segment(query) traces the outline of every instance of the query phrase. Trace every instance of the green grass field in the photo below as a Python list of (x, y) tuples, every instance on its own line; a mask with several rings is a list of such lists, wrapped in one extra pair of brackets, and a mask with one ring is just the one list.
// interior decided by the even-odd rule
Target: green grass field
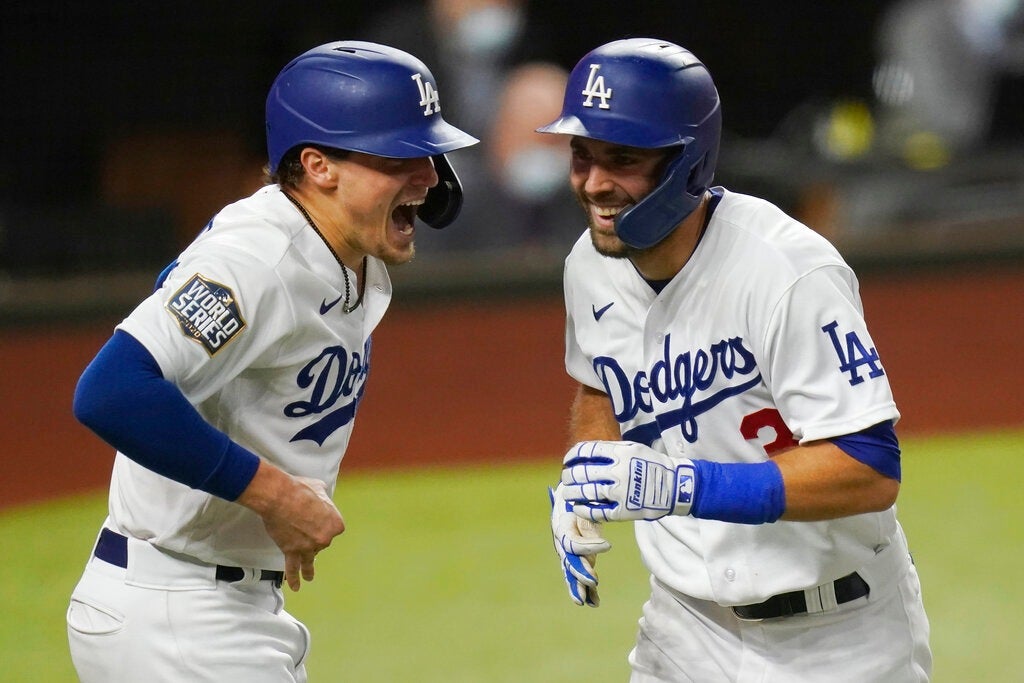
[[(566, 598), (549, 537), (546, 486), (557, 472), (557, 460), (547, 464), (342, 476), (336, 496), (349, 530), (318, 558), (318, 580), (287, 596), (289, 610), (312, 628), (313, 647), (308, 666), (311, 681), (532, 682), (560, 680), (627, 681), (626, 658), (647, 587), (628, 526), (615, 525), (605, 528), (616, 549), (600, 560), (602, 606), (598, 610), (577, 608)], [(936, 682), (1017, 680), (1024, 667), (1024, 652), (1017, 649), (1024, 630), (1024, 584), (1021, 580), (1024, 522), (1024, 431), (904, 440), (904, 484), (898, 506), (921, 576), (931, 623)], [(14, 509), (0, 514), (0, 536), (5, 558), (0, 601), (9, 611), (0, 624), (0, 681), (50, 682), (75, 681), (67, 652), (64, 619), (67, 601), (106, 508), (103, 494)]]

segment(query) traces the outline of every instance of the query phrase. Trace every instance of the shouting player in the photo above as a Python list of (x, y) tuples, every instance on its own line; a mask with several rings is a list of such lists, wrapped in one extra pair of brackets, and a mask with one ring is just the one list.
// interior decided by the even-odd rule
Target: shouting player
[(600, 535), (600, 522), (633, 520), (643, 561), (651, 573), (651, 588), (630, 658), (632, 681), (894, 682), (927, 680), (931, 666), (927, 624), (917, 575), (894, 510), (902, 470), (894, 424), (899, 417), (883, 364), (866, 326), (855, 275), (829, 242), (766, 201), (711, 185), (719, 149), (721, 112), (718, 94), (708, 70), (692, 53), (676, 45), (653, 39), (628, 39), (605, 44), (586, 55), (570, 74), (560, 118), (539, 131), (571, 136), (571, 184), (590, 224), (565, 261), (566, 371), (580, 383), (571, 411), (572, 446), (564, 459), (561, 483), (552, 493), (552, 528), (571, 597), (578, 604), (598, 605), (594, 557), (610, 547)]
[(269, 183), (250, 197), (223, 208), (160, 278), (154, 291), (120, 325), (83, 374), (73, 402), (77, 418), (117, 449), (109, 495), (109, 513), (69, 606), (67, 621), (72, 659), (82, 681), (261, 682), (306, 681), (307, 628), (283, 610), (282, 579), (293, 591), (314, 578), (314, 559), (346, 526), (331, 497), (370, 367), (371, 334), (388, 307), (392, 289), (386, 268), (412, 259), (416, 217), (435, 228), (447, 226), (459, 211), (463, 190), (445, 155), (478, 141), (442, 119), (437, 84), (424, 63), (400, 50), (365, 42), (335, 42), (312, 49), (288, 63), (273, 83), (266, 102)]

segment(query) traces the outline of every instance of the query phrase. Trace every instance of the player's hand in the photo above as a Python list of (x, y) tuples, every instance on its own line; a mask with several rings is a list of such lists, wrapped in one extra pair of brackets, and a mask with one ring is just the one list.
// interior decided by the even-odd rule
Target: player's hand
[(257, 474), (237, 502), (251, 508), (261, 516), (268, 534), (285, 556), (285, 580), (292, 591), (298, 591), (302, 580), (312, 581), (314, 577), (314, 561), (317, 553), (330, 545), (331, 541), (345, 530), (344, 520), (329, 495), (325, 483), (317, 479), (292, 476), (262, 460)]
[(554, 489), (548, 488), (551, 505), (551, 523), (554, 546), (561, 562), (564, 577), (571, 599), (578, 605), (599, 606), (600, 602), (597, 590), (597, 576), (594, 568), (597, 554), (605, 552), (611, 548), (611, 544), (601, 537), (600, 524), (581, 518), (574, 514), (562, 495), (562, 485)]
[(273, 530), (268, 519), (264, 518), (265, 525), (272, 538), (285, 554), (285, 579), (292, 591), (298, 591), (302, 580), (312, 581), (315, 575), (314, 562), (316, 554), (330, 545), (334, 537), (345, 531), (344, 520), (327, 491), (326, 486), (321, 480), (303, 477), (293, 477), (296, 482), (296, 511), (293, 517), (278, 517)]
[(565, 500), (569, 502), (577, 515), (596, 521), (653, 520), (669, 515), (685, 515), (689, 513), (695, 489), (694, 467), (690, 460), (672, 458), (639, 443), (623, 441), (587, 441), (578, 443), (569, 450), (563, 461), (562, 482)]

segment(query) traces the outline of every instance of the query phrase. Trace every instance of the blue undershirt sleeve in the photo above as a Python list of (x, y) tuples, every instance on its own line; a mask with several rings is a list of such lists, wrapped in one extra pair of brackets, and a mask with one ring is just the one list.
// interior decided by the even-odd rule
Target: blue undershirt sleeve
[(127, 332), (118, 329), (85, 370), (76, 387), (73, 406), (75, 417), (113, 447), (142, 466), (175, 481), (231, 501), (237, 499), (253, 478), (259, 465), (259, 458), (205, 421), (175, 385), (164, 378), (158, 364), (146, 348)]
[(901, 481), (901, 472), (900, 449), (892, 420), (887, 420), (859, 432), (832, 438), (829, 440), (850, 456), (874, 469), (881, 474), (897, 481)]

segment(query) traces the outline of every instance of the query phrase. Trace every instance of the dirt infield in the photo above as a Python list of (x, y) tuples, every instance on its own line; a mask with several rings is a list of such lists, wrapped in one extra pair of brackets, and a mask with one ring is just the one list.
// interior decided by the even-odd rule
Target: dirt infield
[[(553, 474), (565, 443), (565, 419), (573, 387), (562, 366), (563, 307), (559, 295), (544, 297), (471, 301), (419, 308), (396, 303), (374, 338), (373, 370), (342, 474), (356, 469), (432, 464), (507, 462), (522, 459), (550, 458)], [(898, 431), (903, 435), (1024, 425), (1024, 404), (1019, 395), (1024, 382), (1024, 268), (1019, 265), (871, 274), (860, 277), (868, 322), (903, 415)], [(83, 368), (112, 332), (110, 322), (56, 328), (6, 329), (0, 335), (0, 431), (3, 435), (4, 463), (0, 486), (0, 507), (106, 487), (112, 460), (111, 449), (74, 421), (70, 411), (73, 388)]]

